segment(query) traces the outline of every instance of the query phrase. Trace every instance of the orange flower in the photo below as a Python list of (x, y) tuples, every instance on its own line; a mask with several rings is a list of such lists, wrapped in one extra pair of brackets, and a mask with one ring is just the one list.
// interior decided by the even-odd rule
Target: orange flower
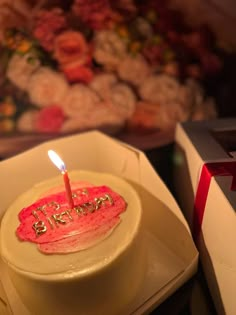
[(14, 115), (16, 112), (16, 108), (15, 104), (11, 102), (12, 101), (6, 99), (6, 100), (1, 103), (0, 104), (0, 117), (2, 116), (6, 117), (10, 117)]
[(14, 50), (15, 50), (21, 53), (25, 53), (30, 50), (32, 46), (32, 42), (31, 42), (26, 38), (25, 38), (23, 34), (19, 33), (13, 34), (10, 31), (9, 35), (8, 33), (5, 34), (4, 41), (4, 45), (8, 47), (9, 49)]
[(11, 119), (5, 118), (7, 119), (0, 120), (0, 134), (2, 133), (6, 133), (14, 131), (15, 125), (14, 121)]
[(64, 66), (66, 63), (67, 65), (76, 61), (77, 64), (83, 65), (88, 64), (91, 60), (91, 53), (90, 48), (85, 39), (82, 33), (74, 31), (65, 31), (56, 37), (54, 44), (54, 55), (55, 59), (59, 62), (59, 64)]
[(33, 44), (29, 41), (25, 39), (23, 40), (18, 44), (17, 51), (22, 52), (20, 53), (25, 53), (31, 49), (32, 45)]

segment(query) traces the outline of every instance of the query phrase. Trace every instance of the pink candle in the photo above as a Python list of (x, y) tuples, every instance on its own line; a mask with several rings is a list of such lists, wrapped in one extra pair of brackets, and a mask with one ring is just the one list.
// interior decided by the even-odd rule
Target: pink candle
[(65, 164), (62, 160), (58, 155), (57, 153), (52, 150), (48, 150), (48, 155), (51, 160), (60, 171), (63, 176), (63, 179), (65, 187), (67, 201), (70, 208), (71, 209), (75, 208), (74, 207), (71, 188), (68, 173), (66, 169)]

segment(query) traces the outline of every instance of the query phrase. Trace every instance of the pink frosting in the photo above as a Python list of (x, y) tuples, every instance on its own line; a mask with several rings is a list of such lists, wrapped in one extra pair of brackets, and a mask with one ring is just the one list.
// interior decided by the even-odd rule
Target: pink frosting
[(85, 249), (96, 244), (109, 235), (120, 222), (120, 214), (126, 210), (126, 202), (121, 196), (106, 186), (88, 186), (85, 188), (73, 188), (77, 186), (72, 184), (72, 193), (77, 195), (73, 197), (75, 208), (69, 209), (66, 198), (66, 193), (62, 191), (44, 196), (29, 206), (21, 210), (19, 214), (20, 224), (16, 231), (18, 238), (23, 241), (27, 241), (36, 243), (41, 251), (45, 253), (67, 253)]

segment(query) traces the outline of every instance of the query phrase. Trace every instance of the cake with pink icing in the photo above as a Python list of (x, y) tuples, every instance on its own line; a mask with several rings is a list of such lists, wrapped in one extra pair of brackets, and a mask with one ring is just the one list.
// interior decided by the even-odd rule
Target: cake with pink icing
[(145, 272), (145, 257), (142, 233), (142, 210), (140, 198), (132, 185), (125, 180), (110, 174), (87, 171), (72, 171), (70, 175), (74, 208), (70, 209), (68, 205), (65, 192), (61, 184), (62, 180), (60, 176), (39, 183), (17, 198), (6, 212), (2, 220), (1, 229), (1, 255), (14, 286), (30, 314), (61, 315), (73, 315), (78, 314), (85, 315), (114, 315), (123, 314), (127, 305), (133, 301), (142, 283)]

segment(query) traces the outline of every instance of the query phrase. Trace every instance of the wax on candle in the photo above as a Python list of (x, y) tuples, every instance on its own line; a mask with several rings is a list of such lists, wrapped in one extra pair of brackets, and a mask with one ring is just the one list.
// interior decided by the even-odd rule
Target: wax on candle
[(52, 150), (50, 150), (49, 149), (48, 154), (49, 157), (56, 167), (60, 170), (62, 175), (63, 175), (63, 179), (65, 187), (66, 195), (67, 199), (70, 209), (73, 209), (74, 205), (73, 201), (72, 194), (69, 177), (66, 168), (65, 164), (58, 154)]

